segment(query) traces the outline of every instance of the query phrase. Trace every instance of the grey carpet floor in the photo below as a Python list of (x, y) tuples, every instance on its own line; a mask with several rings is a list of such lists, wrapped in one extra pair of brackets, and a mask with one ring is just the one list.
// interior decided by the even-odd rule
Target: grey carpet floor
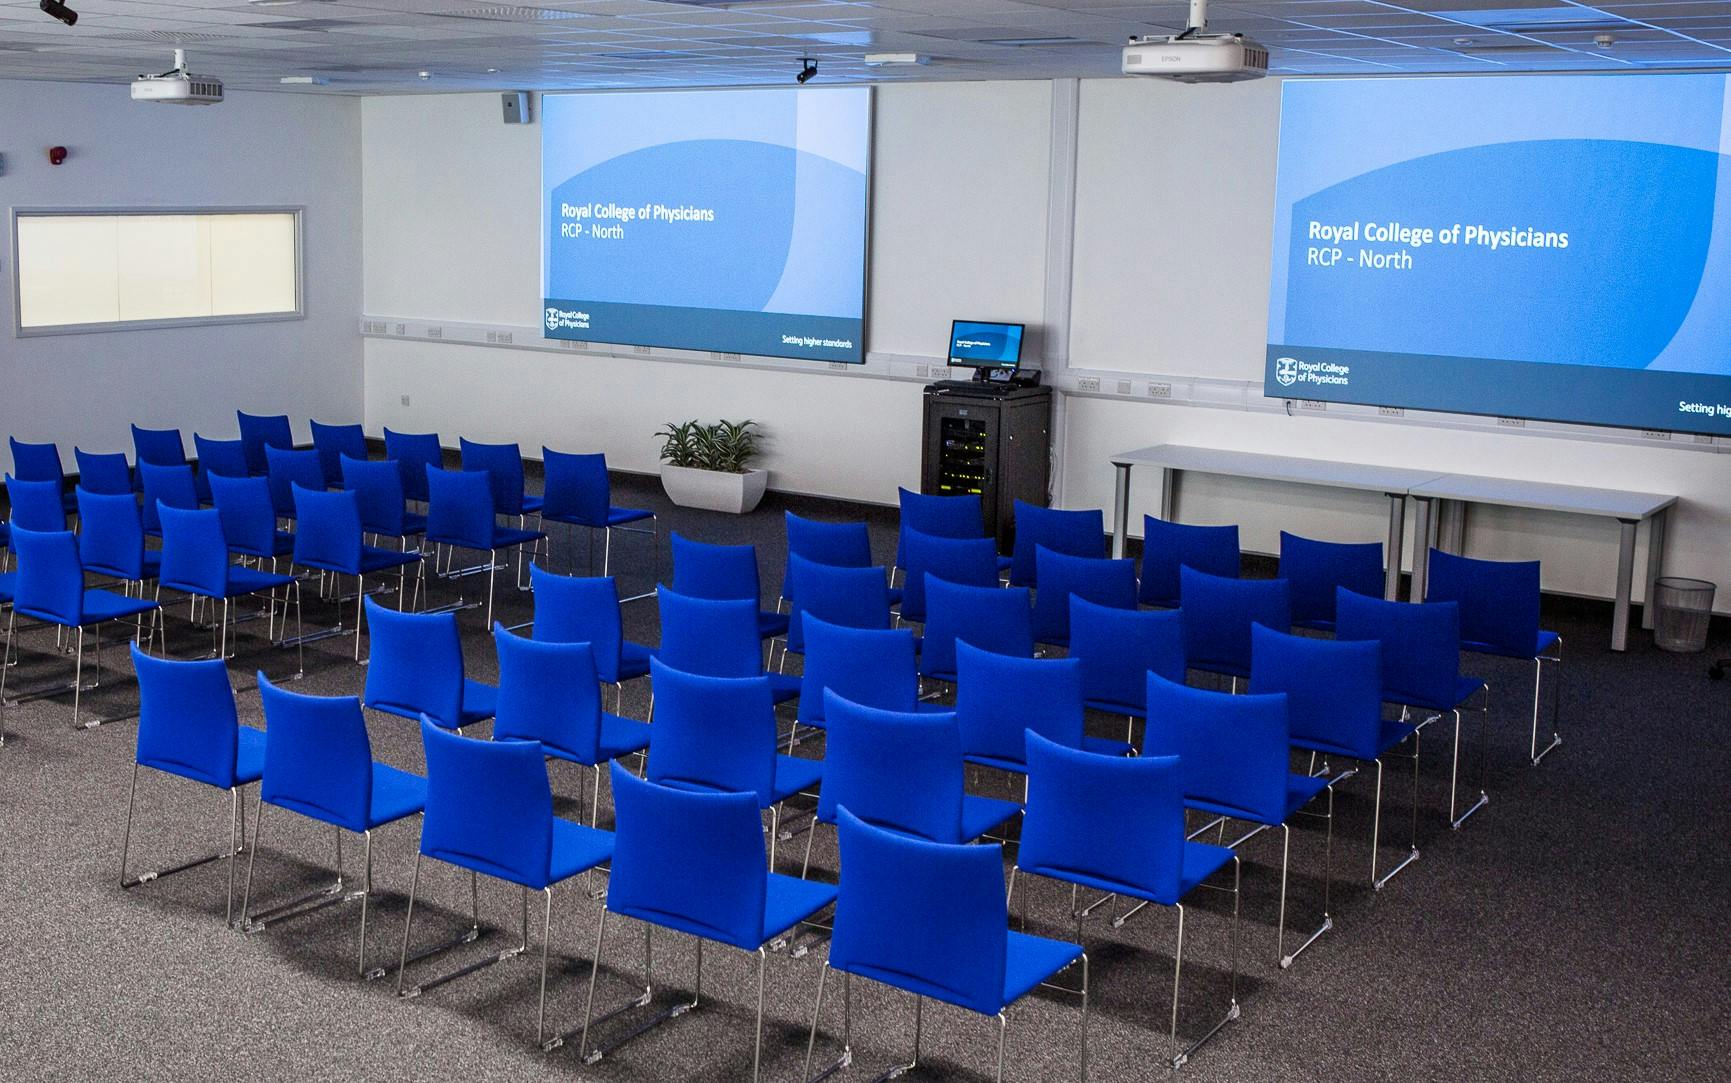
[[(1706, 680), (1704, 657), (1661, 654), (1638, 632), (1626, 656), (1607, 651), (1608, 605), (1548, 602), (1546, 619), (1568, 643), (1559, 710), (1567, 743), (1536, 770), (1525, 763), (1528, 668), (1471, 658), (1494, 686), (1488, 807), (1458, 833), (1445, 826), (1447, 735), (1435, 726), (1424, 741), (1419, 860), (1379, 894), (1368, 890), (1370, 776), (1341, 787), (1333, 849), (1335, 928), (1285, 972), (1274, 962), (1279, 838), (1265, 835), (1245, 848), (1239, 1018), (1181, 1071), (1195, 1081), (1708, 1079), (1731, 1076), (1725, 970), (1730, 687)], [(125, 720), (74, 733), (65, 699), (10, 708), (0, 760), (0, 1077), (11, 1080), (464, 1079), (731, 1080), (749, 1078), (756, 961), (723, 948), (706, 952), (702, 1008), (584, 1067), (571, 1046), (547, 1055), (532, 1048), (539, 939), (537, 904), (530, 953), (406, 1001), (392, 994), (417, 831), (412, 822), (379, 831), (366, 952), (394, 973), (374, 982), (357, 978), (358, 903), (244, 935), (223, 926), (227, 866), (220, 862), (123, 892), (116, 881), (135, 725)], [(1118, 930), (1098, 917), (1084, 931), (1094, 977), (1089, 1046), (1095, 1080), (1147, 1079), (1165, 1074), (1175, 916), (1144, 911)], [(226, 795), (149, 773), (141, 780), (133, 838), (134, 868), (159, 867), (222, 846), (229, 826)], [(773, 496), (754, 516), (736, 518), (670, 509), (650, 480), (623, 479), (616, 499), (660, 510), (662, 526), (708, 540), (757, 542), (770, 597), (781, 579), (781, 512), (870, 517), (880, 558), (893, 555), (893, 514)], [(763, 1078), (797, 1079), (823, 951), (820, 936), (802, 959), (781, 951), (769, 959)], [(1008, 1079), (1075, 1078), (1079, 1014), (1074, 998), (1042, 991), (1009, 1012)], [(1226, 1004), (1231, 922), (1222, 898), (1199, 898), (1187, 922), (1181, 1034), (1201, 1035)], [(267, 821), (252, 892), (266, 906), (331, 881), (333, 832), (278, 812)], [(569, 889), (556, 902), (548, 1017), (554, 1030), (579, 1024), (599, 904)], [(929, 1079), (990, 1079), (997, 1024), (954, 1008), (927, 1006), (922, 1071)], [(867, 1079), (906, 1055), (913, 1031), (910, 999), (855, 981), (852, 1079)], [(1320, 919), (1324, 833), (1308, 822), (1294, 833), (1288, 934), (1301, 935)], [(462, 928), (469, 892), (461, 874), (429, 865), (415, 916), (416, 948)], [(634, 992), (642, 933), (614, 921), (596, 999), (610, 1007)], [(518, 893), (494, 883), (480, 895), (488, 936), (442, 963), (470, 962), (516, 942)], [(353, 694), (363, 682), (345, 639), (309, 647), (304, 692)], [(656, 936), (657, 1005), (690, 995), (694, 954), (688, 940)], [(404, 719), (369, 718), (376, 756), (420, 771), (419, 735)], [(235, 683), (292, 669), (292, 656), (262, 645), (259, 624), (242, 625)], [(52, 654), (53, 633), (32, 630), (12, 686), (66, 678), (71, 660)], [(106, 684), (87, 699), (87, 712), (123, 714), (137, 705), (123, 651), (108, 647)], [(1067, 888), (1036, 886), (1029, 929), (1060, 936), (1069, 929)], [(1405, 840), (1409, 775), (1393, 765), (1386, 795), (1384, 843)], [(489, 680), (494, 668), (479, 611), (463, 612), (470, 675)], [(628, 538), (614, 553), (630, 589), (653, 574), (647, 542)], [(627, 635), (656, 642), (655, 604), (627, 605)], [(819, 1036), (820, 1061), (839, 1051), (839, 1001), (831, 996)], [(187, 657), (207, 643), (175, 609), (170, 648)], [(577, 813), (579, 771), (553, 767), (561, 813)], [(530, 595), (501, 591), (501, 619), (528, 619)], [(828, 877), (837, 864), (833, 834), (822, 830), (813, 863)], [(586, 563), (573, 538), (558, 536), (554, 563)], [(343, 845), (349, 883), (361, 876), (359, 839)], [(241, 694), (242, 721), (261, 723), (257, 693)], [(624, 712), (643, 717), (646, 690), (629, 690)], [(333, 611), (308, 601), (308, 623), (330, 623)], [(597, 1031), (604, 1040), (630, 1026), (630, 1014)], [(981, 775), (971, 785), (986, 793), (1005, 783)], [(793, 872), (803, 835), (783, 849)], [(1098, 733), (1119, 732), (1122, 722), (1097, 718)]]

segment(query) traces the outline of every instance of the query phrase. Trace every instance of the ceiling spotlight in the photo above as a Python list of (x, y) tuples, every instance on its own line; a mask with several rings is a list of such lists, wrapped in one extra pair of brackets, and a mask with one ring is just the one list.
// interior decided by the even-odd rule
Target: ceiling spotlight
[[(801, 57), (802, 69), (796, 76), (796, 83), (803, 85), (816, 76), (818, 72), (818, 67), (816, 61), (808, 57)], [(42, 0), (44, 6), (53, 0)]]
[(1601, 49), (1610, 49), (1615, 45), (1617, 40), (1614, 35), (1607, 33), (1602, 33), (1595, 36), (1593, 40), (1595, 46)]
[(1475, 39), (1468, 37), (1458, 37), (1453, 39), (1453, 44), (1462, 47), (1470, 46), (1475, 43)]
[(69, 26), (75, 25), (78, 19), (78, 13), (67, 6), (59, 0), (39, 0), (40, 10)]
[(423, 81), (431, 80), (432, 72), (425, 70), (418, 71), (418, 78)]

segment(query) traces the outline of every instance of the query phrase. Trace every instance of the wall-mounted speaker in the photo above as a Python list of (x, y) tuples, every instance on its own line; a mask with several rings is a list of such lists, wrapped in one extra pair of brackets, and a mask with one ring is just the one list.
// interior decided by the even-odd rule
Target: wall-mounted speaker
[(526, 92), (505, 92), (501, 94), (504, 124), (527, 124), (531, 122), (530, 107), (530, 95)]

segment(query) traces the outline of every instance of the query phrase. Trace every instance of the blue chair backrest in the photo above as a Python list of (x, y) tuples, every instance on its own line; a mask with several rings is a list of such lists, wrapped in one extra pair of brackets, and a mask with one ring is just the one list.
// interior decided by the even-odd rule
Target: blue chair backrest
[(1033, 632), (1030, 592), (1027, 588), (1004, 588), (993, 585), (980, 586), (952, 583), (927, 573), (924, 579), (926, 594), (926, 615), (919, 665), (920, 674), (948, 679), (956, 673), (956, 642), (961, 641), (997, 654), (1033, 658), (1035, 642)]
[(903, 530), (903, 546), (906, 574), (900, 613), (904, 619), (924, 623), (927, 614), (926, 581), (928, 575), (953, 583), (994, 588), (999, 583), (996, 544), (991, 538), (956, 539), (927, 535), (911, 530)]
[(803, 618), (808, 615), (836, 624), (860, 628), (890, 628), (890, 597), (886, 569), (870, 567), (843, 567), (817, 563), (791, 554), (788, 561), (791, 610), (787, 646), (794, 652), (804, 651)]
[(1130, 560), (1072, 556), (1039, 546), (1036, 551), (1039, 588), (1034, 598), (1033, 617), (1034, 636), (1038, 642), (1066, 644), (1071, 636), (1071, 597), (1079, 597), (1108, 607), (1129, 610), (1137, 607), (1137, 585), (1134, 562)]
[(1098, 708), (1140, 715), (1145, 710), (1146, 674), (1151, 671), (1182, 684), (1187, 670), (1184, 636), (1184, 618), (1181, 610), (1137, 610), (1103, 606), (1072, 595), (1071, 634), (1068, 656), (1079, 660), (1084, 701)]
[(459, 437), (461, 470), (487, 473), (496, 514), (515, 516), (523, 514), (524, 474), (520, 450), (517, 444), (478, 443)]
[(497, 702), (493, 738), (536, 741), (559, 749), (592, 766), (599, 761), (599, 741), (602, 712), (596, 671), (590, 644), (535, 641), (515, 635), (496, 622), (494, 632), (499, 668)]
[(952, 496), (924, 494), (898, 488), (898, 498), (900, 510), (896, 567), (906, 569), (906, 532), (912, 531), (933, 537), (975, 539), (987, 536), (982, 497), (975, 495), (960, 495)]
[(717, 600), (748, 599), (755, 605), (760, 603), (761, 587), (755, 545), (721, 545), (698, 542), (673, 532), (671, 539), (674, 590), (687, 597)]
[(297, 485), (317, 491), (324, 489), (323, 470), (316, 451), (285, 449), (267, 445), (264, 449), (267, 463), (267, 472), (272, 502), (280, 516), (292, 517), (295, 512), (293, 488)]
[(430, 541), (485, 551), (493, 549), (496, 532), (495, 504), (489, 476), (485, 471), (451, 471), (430, 466), (426, 468), (428, 509), (426, 536)]
[(4, 481), (10, 506), (9, 521), (13, 527), (39, 532), (56, 532), (65, 530), (67, 525), (62, 482), (49, 480), (28, 480), (6, 475)]
[(294, 541), (293, 560), (296, 565), (357, 575), (362, 572), (363, 530), (357, 495), (347, 490), (331, 491), (309, 489), (295, 482), (292, 492), (297, 520)]
[(954, 845), (927, 841), (873, 827), (843, 809), (837, 814), (842, 876), (835, 912), (828, 963), (838, 970), (868, 976), (912, 992), (991, 1016), (1003, 1010), (1007, 958), (1008, 920), (1000, 845)]
[(64, 471), (57, 445), (53, 443), (24, 443), (14, 437), (9, 439), (13, 465), (12, 475), (22, 480), (35, 481), (50, 481), (60, 486), (64, 481)]
[(401, 472), (403, 488), (407, 499), (423, 502), (428, 501), (427, 467), (442, 467), (443, 451), (439, 436), (435, 433), (399, 433), (387, 428), (383, 430), (386, 458), (395, 461)]
[(135, 451), (135, 462), (140, 466), (146, 463), (163, 466), (185, 465), (187, 461), (183, 439), (179, 429), (145, 429), (133, 424), (131, 428)]
[(192, 467), (184, 463), (176, 465), (163, 465), (141, 460), (137, 468), (142, 492), (143, 521), (147, 532), (154, 533), (160, 530), (158, 507), (162, 505), (187, 510), (197, 509), (201, 503)]
[(1290, 583), (1293, 622), (1300, 626), (1327, 630), (1334, 626), (1336, 589), (1342, 587), (1357, 593), (1375, 597), (1381, 594), (1384, 574), (1383, 547), (1381, 543), (1343, 543), (1315, 540), (1281, 531), (1278, 576)]
[(186, 509), (163, 506), (158, 509), (162, 539), (159, 581), (162, 586), (174, 590), (219, 598), (227, 596), (229, 552), (219, 511), (212, 509)]
[(808, 519), (787, 511), (784, 516), (789, 563), (784, 572), (782, 595), (792, 600), (791, 584), (792, 578), (791, 559), (796, 556), (815, 563), (839, 567), (863, 568), (873, 566), (869, 528), (864, 522), (828, 522)]
[(1369, 597), (1341, 589), (1337, 595), (1337, 640), (1378, 640), (1382, 645), (1383, 701), (1449, 711), (1456, 705), (1460, 673), (1459, 605), (1454, 602), (1407, 603)]
[(655, 706), (652, 747), (647, 778), (658, 783), (699, 786), (724, 791), (753, 793), (762, 808), (772, 804), (776, 765), (777, 727), (768, 677), (720, 678), (682, 672), (656, 658), (651, 661)]
[(344, 455), (359, 460), (368, 459), (368, 449), (363, 427), (359, 424), (326, 424), (313, 419), (310, 423), (312, 442), (321, 462), (326, 487), (335, 488), (345, 484), (342, 462)]
[(764, 914), (768, 883), (760, 815), (756, 800), (749, 794), (687, 792), (638, 779), (615, 762), (611, 767), (616, 826), (606, 905), (610, 911), (755, 952), (764, 939)]
[(1015, 534), (1010, 575), (1011, 585), (1038, 586), (1037, 550), (1041, 545), (1053, 551), (1075, 556), (1100, 558), (1106, 556), (1103, 512), (1099, 509), (1073, 510), (1053, 509), (1018, 500), (1014, 504)]
[(1248, 674), (1251, 660), (1251, 628), (1258, 623), (1285, 632), (1292, 626), (1289, 585), (1280, 579), (1248, 580), (1214, 576), (1186, 567), (1181, 570), (1181, 591), (1188, 665), (1196, 668), (1242, 676)]
[(260, 799), (358, 833), (371, 828), (373, 757), (360, 701), (354, 696), (312, 696), (277, 687), (260, 671), (258, 681), (266, 724), (265, 760)]
[(817, 817), (827, 823), (835, 823), (838, 808), (844, 807), (866, 822), (939, 842), (961, 843), (964, 769), (960, 732), (954, 713), (889, 711), (854, 703), (830, 691), (824, 693), (827, 728), (824, 749), (824, 781), (819, 793)]
[(619, 682), (624, 638), (616, 580), (612, 577), (581, 578), (556, 574), (531, 564), (531, 580), (534, 609), (533, 639), (544, 642), (589, 644), (599, 680), (609, 683)]
[(91, 453), (75, 447), (75, 459), (79, 476), (79, 486), (93, 493), (106, 495), (134, 493), (132, 470), (123, 452), (103, 453)]
[(1163, 607), (1177, 607), (1180, 599), (1180, 569), (1187, 566), (1214, 576), (1238, 578), (1241, 565), (1238, 527), (1234, 525), (1214, 526), (1180, 524), (1144, 515), (1143, 548), (1139, 599), (1146, 604)]
[(1143, 752), (1155, 756), (1178, 756), (1183, 788), (1187, 800), (1206, 802), (1232, 810), (1234, 816), (1261, 823), (1278, 825), (1286, 816), (1290, 753), (1286, 698), (1283, 693), (1243, 695), (1191, 688), (1150, 673), (1147, 679), (1147, 723)]
[(340, 456), (340, 485), (356, 494), (363, 528), (367, 533), (400, 538), (405, 534), (407, 520), (402, 475), (397, 463), (389, 460), (372, 461), (345, 455)]
[(90, 492), (81, 485), (75, 490), (80, 524), (79, 547), (81, 562), (88, 570), (123, 580), (136, 581), (143, 579), (145, 539), (139, 505), (133, 493), (105, 494)]
[(195, 432), (194, 439), (198, 473), (207, 479), (213, 475), (229, 477), (244, 477), (251, 476), (244, 443), (240, 439), (226, 440), (208, 439)]
[(293, 448), (294, 444), (290, 422), (287, 415), (254, 415), (236, 410), (240, 437), (244, 447), (249, 473), (256, 475), (267, 475), (269, 465), (266, 449), (272, 447), (285, 450)]
[(83, 572), (75, 536), (67, 531), (40, 532), (14, 526), (11, 531), (12, 546), (17, 558), (17, 568), (14, 592), (14, 609), (23, 615), (67, 626), (81, 626), (84, 619), (84, 595)]
[(1459, 638), (1467, 649), (1519, 658), (1530, 658), (1535, 654), (1540, 627), (1541, 569), (1539, 561), (1508, 562), (1470, 558), (1432, 549), (1429, 555), (1429, 577), (1425, 600), (1433, 602), (1456, 602), (1459, 607)]
[(907, 712), (915, 710), (918, 699), (915, 640), (908, 629), (860, 629), (831, 624), (812, 616), (806, 623), (806, 646), (799, 703), (799, 721), (811, 724), (825, 722), (825, 690), (834, 691), (849, 701), (885, 710)]
[(136, 763), (225, 789), (236, 786), (238, 718), (225, 661), (218, 659), (183, 661), (152, 657), (131, 643), (130, 650), (139, 690), (140, 704), (136, 742)]
[(276, 556), (276, 511), (271, 499), (268, 479), (261, 477), (212, 475), (210, 479), (212, 500), (221, 520), (225, 538), (232, 552), (269, 559)]
[(607, 526), (611, 503), (610, 481), (604, 453), (582, 454), (559, 452), (543, 447), (543, 514), (547, 517), (573, 521), (583, 525), (599, 528)]
[(427, 714), (442, 726), (453, 728), (460, 723), (464, 686), (464, 666), (456, 613), (413, 613), (387, 609), (370, 598), (365, 601), (370, 651), (364, 693), (365, 705)]
[(758, 677), (764, 673), (756, 601), (692, 598), (664, 587), (657, 592), (662, 638), (656, 655), (670, 666), (684, 672), (724, 678)]
[(477, 740), (445, 731), (425, 719), (421, 726), (427, 766), (427, 795), (420, 842), (421, 854), (539, 890), (549, 885), (553, 829), (553, 802), (544, 753), (537, 742)]
[(1068, 748), (1031, 733), (1027, 736), (1028, 795), (1016, 862), (1024, 871), (1091, 878), (1095, 886), (1126, 885), (1169, 905), (1179, 902), (1185, 838), (1185, 816), (1179, 757), (1173, 756), (1119, 757)]
[(1253, 660), (1249, 688), (1251, 694), (1284, 693), (1287, 698), (1290, 737), (1327, 743), (1339, 747), (1361, 760), (1375, 760), (1382, 750), (1382, 647), (1375, 640), (1332, 640), (1293, 635), (1258, 626), (1253, 631)]
[(1082, 744), (1084, 711), (1080, 680), (1080, 662), (1075, 659), (1031, 659), (997, 655), (960, 641), (957, 645), (957, 671), (956, 712), (966, 753), (1025, 763), (1025, 730), (1032, 730), (1073, 748)]

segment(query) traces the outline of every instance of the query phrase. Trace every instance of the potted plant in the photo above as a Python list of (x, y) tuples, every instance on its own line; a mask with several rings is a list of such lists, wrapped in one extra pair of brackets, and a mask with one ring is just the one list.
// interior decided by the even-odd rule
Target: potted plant
[(767, 470), (751, 468), (750, 463), (759, 456), (761, 436), (755, 420), (706, 422), (695, 421), (671, 422), (655, 434), (663, 439), (661, 478), (669, 498), (679, 506), (743, 514), (755, 509), (764, 495), (769, 475)]

